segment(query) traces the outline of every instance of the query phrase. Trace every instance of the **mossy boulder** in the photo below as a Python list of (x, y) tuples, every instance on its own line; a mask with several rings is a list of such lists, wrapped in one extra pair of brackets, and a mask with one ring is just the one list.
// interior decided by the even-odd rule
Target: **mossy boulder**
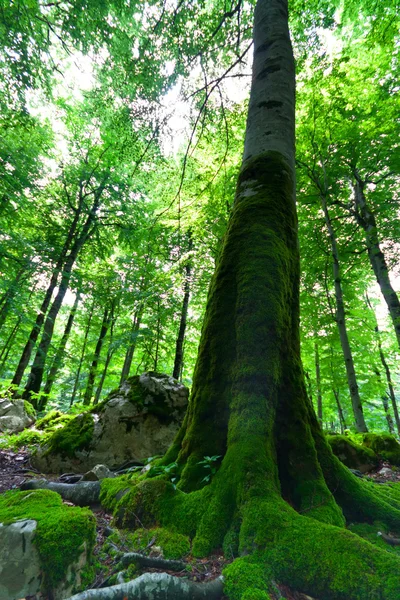
[(329, 443), (335, 455), (349, 468), (358, 470), (362, 473), (370, 471), (378, 466), (379, 462), (379, 458), (372, 449), (356, 443), (347, 436), (339, 435), (330, 435), (328, 438)]
[(121, 387), (114, 391), (100, 404), (92, 408), (90, 412), (79, 415), (67, 423), (62, 429), (58, 429), (38, 451), (32, 460), (34, 466), (44, 472), (62, 472), (69, 471), (84, 473), (98, 464), (106, 465), (112, 469), (128, 462), (140, 462), (151, 456), (163, 454), (172, 442), (183, 420), (188, 400), (189, 390), (170, 376), (151, 372), (127, 379)]
[(95, 540), (95, 521), (91, 512), (87, 509), (66, 506), (58, 494), (45, 490), (34, 491), (10, 491), (0, 496), (0, 597), (4, 600), (13, 600), (38, 594), (44, 598), (62, 599), (69, 596), (81, 586), (83, 575), (87, 576), (90, 569), (89, 560)]
[(35, 420), (35, 411), (31, 404), (21, 399), (13, 400), (2, 398), (0, 400), (0, 432), (11, 433), (11, 434), (19, 432), (33, 424)]
[(385, 434), (378, 434), (368, 433), (363, 435), (363, 444), (366, 448), (371, 450), (381, 458), (386, 461), (387, 461), (392, 465), (400, 466), (400, 444), (393, 435)]

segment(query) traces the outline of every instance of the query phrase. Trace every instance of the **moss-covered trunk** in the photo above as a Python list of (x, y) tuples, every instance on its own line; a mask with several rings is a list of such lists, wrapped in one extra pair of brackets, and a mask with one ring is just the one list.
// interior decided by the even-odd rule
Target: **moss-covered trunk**
[[(258, 0), (255, 15), (253, 76), (243, 164), (240, 172), (235, 203), (219, 262), (211, 284), (188, 412), (181, 430), (162, 463), (178, 462), (177, 487), (161, 476), (143, 476), (119, 502), (115, 497), (115, 479), (103, 486), (103, 503), (117, 507), (117, 516), (124, 525), (155, 521), (193, 537), (193, 553), (201, 557), (220, 547), (235, 561), (225, 570), (225, 590), (231, 600), (267, 600), (272, 579), (278, 580), (322, 599), (364, 600), (375, 598), (394, 600), (400, 597), (399, 559), (345, 530), (345, 519), (380, 520), (395, 529), (400, 527), (400, 512), (395, 496), (385, 499), (383, 490), (356, 478), (333, 456), (306, 393), (300, 357), (299, 326), (299, 261), (294, 193), (294, 66), (287, 22), (286, 0)], [(215, 476), (205, 479), (204, 456), (222, 457)]]

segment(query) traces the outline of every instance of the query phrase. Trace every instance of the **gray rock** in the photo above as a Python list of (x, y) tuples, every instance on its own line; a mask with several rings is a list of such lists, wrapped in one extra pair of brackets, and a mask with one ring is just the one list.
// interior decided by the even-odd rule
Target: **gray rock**
[(107, 466), (99, 464), (94, 466), (91, 470), (85, 473), (82, 478), (82, 481), (97, 481), (106, 478), (112, 478), (116, 476), (110, 470)]
[(8, 525), (0, 524), (0, 598), (3, 600), (18, 600), (25, 597), (37, 594), (40, 590), (42, 582), (42, 576), (40, 566), (38, 553), (35, 546), (32, 542), (36, 531), (37, 522), (34, 520), (23, 520)]
[(76, 450), (73, 457), (57, 452), (50, 452), (48, 446), (40, 447), (32, 460), (32, 465), (42, 472), (53, 473), (61, 473), (65, 472), (84, 473), (101, 464), (113, 470), (130, 461), (143, 462), (147, 457), (164, 454), (173, 440), (183, 420), (188, 401), (189, 390), (170, 376), (151, 372), (147, 372), (140, 376), (131, 377), (118, 389), (110, 394), (104, 403), (101, 403), (93, 414), (94, 426), (93, 436), (89, 446), (82, 450)]
[[(38, 599), (46, 600), (48, 593), (43, 591), (42, 586), (44, 580), (38, 553), (34, 540), (37, 524), (35, 520), (26, 519), (10, 524), (0, 524), (0, 600), (21, 600), (33, 596)], [(69, 596), (81, 583), (81, 573), (87, 562), (88, 558), (86, 548), (83, 548), (82, 552), (77, 561), (70, 565), (61, 584), (55, 589), (51, 591), (53, 600), (61, 600)]]
[(35, 419), (31, 416), (29, 416), (25, 408), (24, 400), (10, 400), (2, 398), (0, 401), (0, 432), (13, 433), (17, 433), (33, 424)]

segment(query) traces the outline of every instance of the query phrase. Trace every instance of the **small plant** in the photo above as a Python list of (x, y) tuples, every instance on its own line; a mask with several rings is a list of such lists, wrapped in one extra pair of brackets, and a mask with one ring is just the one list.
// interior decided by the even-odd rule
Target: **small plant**
[(148, 472), (149, 477), (155, 477), (161, 475), (165, 475), (174, 486), (175, 488), (175, 483), (177, 479), (177, 473), (178, 463), (174, 462), (167, 465), (156, 465), (152, 466)]
[(209, 483), (217, 471), (218, 466), (217, 462), (223, 455), (216, 455), (214, 456), (204, 456), (203, 460), (197, 463), (197, 464), (201, 466), (206, 470), (206, 474), (202, 481), (202, 482)]

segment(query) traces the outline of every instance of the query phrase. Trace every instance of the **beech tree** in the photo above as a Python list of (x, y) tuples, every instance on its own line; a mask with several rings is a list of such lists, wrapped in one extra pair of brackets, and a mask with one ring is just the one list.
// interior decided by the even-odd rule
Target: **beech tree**
[[(287, 0), (258, 0), (254, 17), (254, 64), (243, 157), (233, 210), (219, 261), (211, 284), (188, 412), (181, 430), (161, 464), (179, 463), (178, 488), (162, 478), (146, 478), (126, 499), (126, 523), (143, 514), (193, 536), (193, 555), (204, 556), (222, 545), (230, 547), (237, 558), (225, 571), (225, 591), (231, 599), (267, 598), (271, 579), (276, 579), (316, 597), (358, 599), (376, 596), (394, 600), (400, 593), (399, 558), (373, 547), (345, 529), (346, 520), (380, 520), (394, 529), (400, 528), (400, 512), (396, 497), (355, 477), (333, 456), (308, 399), (300, 359), (299, 328), (299, 263), (295, 201), (294, 136), (295, 69), (288, 28)], [(221, 456), (220, 468), (209, 485), (202, 482), (202, 457)]]

